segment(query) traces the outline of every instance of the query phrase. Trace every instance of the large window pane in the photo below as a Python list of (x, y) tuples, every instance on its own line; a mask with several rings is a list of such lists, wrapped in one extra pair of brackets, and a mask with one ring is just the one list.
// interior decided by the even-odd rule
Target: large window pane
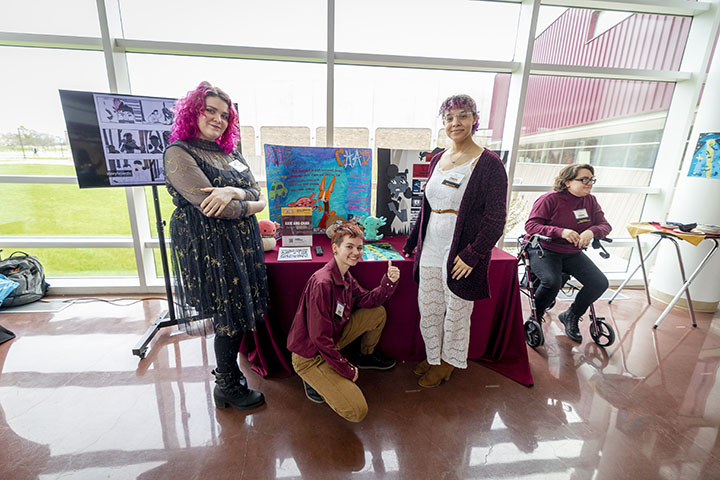
[(161, 40), (207, 44), (216, 44), (318, 50), (324, 50), (326, 46), (327, 17), (326, 0), (247, 0), (243, 1), (217, 0), (203, 4), (190, 0), (120, 0), (124, 34), (129, 39)]
[[(584, 163), (600, 166), (653, 169), (675, 83), (560, 77), (532, 76), (529, 80), (518, 155), (518, 164), (527, 163), (561, 164)], [(502, 123), (491, 118), (491, 135), (494, 140), (502, 138)], [(492, 111), (500, 110), (505, 106), (506, 96), (493, 99)], [(518, 173), (521, 180), (525, 184), (536, 183)], [(622, 184), (638, 185), (634, 176), (632, 182), (626, 178)]]
[(686, 17), (604, 11), (571, 8), (558, 13), (558, 7), (540, 6), (540, 19), (555, 19), (546, 27), (539, 24), (533, 52), (533, 62), (538, 63), (659, 70), (679, 70), (692, 18)]
[[(0, 102), (2, 113), (0, 117), (0, 167), (12, 165), (16, 174), (43, 173), (37, 171), (35, 165), (71, 165), (71, 156), (66, 141), (66, 128), (58, 92), (59, 89), (102, 91), (109, 90), (102, 52), (71, 51), (10, 47), (0, 47), (0, 63), (7, 74), (0, 75)], [(68, 174), (74, 174), (74, 170), (67, 170)]]
[[(335, 121), (337, 127), (352, 128), (368, 128), (371, 136), (370, 144), (375, 145), (377, 135), (383, 135), (383, 146), (391, 148), (406, 148), (407, 143), (413, 143), (407, 136), (416, 133), (419, 144), (431, 143), (424, 148), (435, 148), (442, 133), (442, 123), (438, 112), (441, 102), (450, 95), (462, 93), (468, 94), (476, 101), (479, 118), (479, 133), (485, 134), (489, 128), (492, 102), (495, 97), (504, 99), (502, 114), (507, 100), (507, 91), (493, 95), (496, 73), (459, 72), (379, 67), (335, 66)], [(386, 141), (387, 129), (395, 129), (398, 133), (398, 146)], [(499, 78), (509, 80), (509, 75), (497, 74)]]
[[(491, 115), (491, 105), (496, 75), (492, 73), (460, 72), (379, 67), (335, 66), (335, 122), (338, 130), (363, 132), (366, 128), (370, 136), (368, 146), (373, 147), (373, 158), (377, 159), (377, 148), (406, 149), (432, 149), (438, 146), (445, 147), (449, 145), (438, 112), (441, 102), (450, 95), (464, 93), (473, 97), (477, 105), (480, 129), (475, 140), (482, 145), (489, 145), (488, 127)], [(334, 146), (346, 146), (341, 141), (353, 142), (349, 136), (338, 136), (337, 129)], [(377, 170), (373, 167), (373, 182), (377, 181)], [(507, 101), (506, 89), (504, 94), (497, 95)], [(370, 203), (374, 207), (375, 189)], [(498, 117), (504, 117), (504, 106), (502, 112)], [(509, 74), (499, 76), (509, 79)]]
[[(2, 2), (2, 13), (0, 17), (0, 31), (46, 34), (55, 34), (89, 36), (100, 36), (99, 20), (95, 0), (31, 0), (15, 1), (7, 0)], [(7, 71), (15, 71), (3, 68)]]
[(372, 0), (359, 1), (341, 0), (336, 3), (336, 51), (449, 58), (462, 58), (492, 60), (512, 60), (520, 8), (519, 4), (463, 0), (459, 1), (405, 0), (400, 1)]
[[(1, 184), (3, 206), (0, 227), (3, 236), (131, 236), (125, 188), (81, 189), (75, 185), (39, 184)], [(0, 173), (7, 171), (0, 167)], [(73, 167), (66, 166), (68, 171)]]
[[(139, 95), (160, 96), (178, 98), (183, 96), (205, 79), (224, 89), (238, 105), (244, 152), (257, 179), (263, 182), (265, 177), (263, 144), (269, 139), (276, 143), (291, 145), (303, 144), (316, 145), (314, 135), (317, 127), (325, 125), (326, 111), (326, 69), (324, 65), (304, 63), (206, 58), (143, 54), (128, 54), (128, 63), (133, 92)], [(162, 71), (164, 75), (158, 76), (157, 71)]]
[[(134, 249), (116, 248), (32, 248), (30, 249), (23, 249), (26, 253), (35, 256), (41, 261), (46, 277), (137, 277)], [(7, 248), (2, 254), (8, 255), (13, 251)]]

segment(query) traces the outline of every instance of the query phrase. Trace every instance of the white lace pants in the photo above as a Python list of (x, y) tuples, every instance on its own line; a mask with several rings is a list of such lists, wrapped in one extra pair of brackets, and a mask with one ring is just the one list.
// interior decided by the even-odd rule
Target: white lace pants
[(431, 365), (439, 365), (442, 360), (458, 368), (466, 368), (469, 342), (471, 316), (474, 302), (462, 299), (450, 291), (447, 286), (445, 268), (435, 267), (420, 267), (419, 297), (420, 327), (426, 350), (427, 360)]

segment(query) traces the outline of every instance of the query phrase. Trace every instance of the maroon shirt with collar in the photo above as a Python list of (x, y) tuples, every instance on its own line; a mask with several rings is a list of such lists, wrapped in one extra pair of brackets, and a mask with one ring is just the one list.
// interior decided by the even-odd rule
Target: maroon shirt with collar
[[(340, 352), (336, 345), (342, 334), (343, 329), (349, 321), (352, 311), (358, 308), (372, 308), (382, 305), (394, 292), (398, 282), (391, 282), (385, 274), (378, 287), (368, 291), (359, 284), (348, 270), (343, 278), (334, 258), (313, 274), (306, 285), (288, 335), (287, 346), (289, 350), (304, 358), (311, 358), (320, 354), (331, 367), (344, 377), (354, 379), (355, 369)], [(343, 305), (342, 315), (338, 315), (339, 305)]]

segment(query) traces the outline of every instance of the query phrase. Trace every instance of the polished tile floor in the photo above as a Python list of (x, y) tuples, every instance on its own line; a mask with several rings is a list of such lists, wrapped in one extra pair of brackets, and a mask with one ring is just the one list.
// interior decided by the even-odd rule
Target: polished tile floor
[(418, 387), (410, 364), (401, 364), (390, 372), (363, 371), (359, 383), (368, 398), (370, 413), (361, 424), (346, 423), (326, 407), (306, 400), (298, 377), (265, 380), (247, 370), (250, 385), (263, 391), (268, 404), (249, 414), (230, 409), (216, 410), (212, 402), (212, 343), (203, 337), (191, 337), (172, 328), (163, 329), (144, 360), (132, 355), (131, 349), (164, 305), (152, 299), (126, 306), (96, 302), (77, 303), (56, 314), (0, 314), (0, 324), (16, 333), (17, 338), (0, 346), (0, 479), (226, 479), (341, 479), (345, 478), (460, 479), (476, 478), (669, 479), (720, 479), (720, 315), (698, 314), (698, 329), (693, 329), (685, 311), (676, 309), (657, 331), (650, 328), (662, 309), (646, 305), (643, 291), (624, 291), (630, 299), (599, 303), (599, 312), (613, 322), (619, 338), (605, 351), (589, 340), (587, 321), (580, 325), (586, 340), (580, 345), (571, 343), (562, 333), (556, 316), (563, 306), (556, 306), (546, 327), (547, 345), (529, 354), (536, 385), (529, 389), (476, 364), (454, 374), (450, 382), (429, 391)]

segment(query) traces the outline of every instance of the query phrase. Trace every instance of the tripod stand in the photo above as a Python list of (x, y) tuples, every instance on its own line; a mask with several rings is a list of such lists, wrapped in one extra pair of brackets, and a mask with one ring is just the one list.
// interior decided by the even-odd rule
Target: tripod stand
[(157, 186), (151, 185), (156, 217), (156, 224), (158, 233), (160, 253), (168, 305), (168, 309), (162, 312), (159, 316), (148, 329), (132, 350), (133, 354), (139, 356), (141, 359), (145, 357), (148, 349), (148, 345), (157, 332), (162, 328), (179, 324), (178, 323), (175, 310), (172, 290), (170, 282), (170, 274), (168, 264), (164, 233), (164, 226), (165, 222), (162, 219), (159, 201)]

